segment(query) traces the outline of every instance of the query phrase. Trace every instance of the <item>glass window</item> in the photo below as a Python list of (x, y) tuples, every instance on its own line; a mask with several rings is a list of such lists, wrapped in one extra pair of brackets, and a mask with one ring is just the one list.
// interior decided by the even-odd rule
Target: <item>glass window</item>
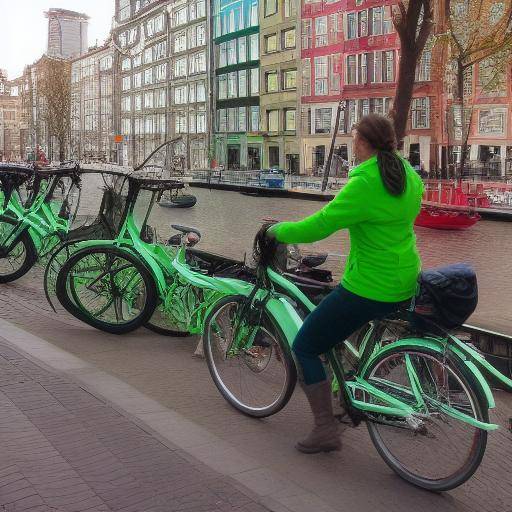
[(270, 16), (277, 13), (277, 0), (264, 0), (264, 15), (265, 17)]
[(374, 57), (374, 83), (378, 83), (382, 82), (382, 66), (383, 52), (375, 52)]
[(183, 57), (176, 59), (174, 64), (174, 76), (177, 77), (182, 77), (186, 76), (187, 72), (187, 59), (186, 57)]
[(412, 129), (425, 129), (429, 128), (430, 124), (430, 111), (429, 113), (430, 103), (429, 98), (425, 97), (426, 98), (414, 98), (411, 105), (412, 121)]
[(197, 133), (206, 133), (206, 113), (204, 112), (198, 112), (196, 118), (196, 129)]
[(129, 58), (124, 58), (122, 61), (122, 66), (121, 66), (123, 71), (127, 71), (131, 69), (131, 59)]
[(302, 20), (302, 48), (304, 49), (308, 49), (312, 47), (312, 23), (310, 19), (305, 19), (307, 20)]
[(141, 87), (142, 83), (142, 73), (138, 72), (140, 73), (135, 73), (133, 76), (133, 87), (136, 88), (137, 88)]
[(153, 108), (154, 104), (154, 100), (153, 91), (149, 91), (144, 93), (144, 107), (147, 108)]
[(174, 52), (176, 53), (187, 50), (186, 43), (186, 32), (184, 31), (180, 32), (175, 35), (174, 44)]
[(358, 13), (358, 36), (361, 37), (366, 37), (368, 34), (368, 12), (367, 10), (363, 10)]
[(187, 7), (183, 7), (175, 11), (174, 16), (174, 22), (175, 26), (179, 26), (187, 23)]
[(332, 108), (317, 108), (315, 111), (315, 133), (330, 133), (331, 126), (332, 120)]
[(135, 68), (141, 66), (142, 62), (142, 54), (140, 53), (133, 57), (133, 68)]
[(237, 96), (237, 82), (238, 78), (237, 76), (237, 72), (232, 72), (228, 74), (228, 97), (229, 99), (238, 97)]
[(240, 70), (238, 73), (238, 85), (239, 97), (246, 97), (247, 95), (247, 70)]
[(278, 132), (279, 128), (279, 110), (269, 110), (267, 111), (267, 115), (268, 131), (271, 132)]
[(219, 109), (217, 113), (217, 128), (219, 132), (226, 132), (227, 130), (227, 113), (226, 109)]
[(144, 63), (147, 64), (152, 62), (153, 61), (153, 57), (152, 48), (146, 48), (144, 51)]
[(383, 53), (383, 57), (384, 61), (382, 82), (394, 82), (394, 51), (387, 51)]
[(370, 19), (371, 35), (379, 35), (383, 33), (383, 6), (375, 7), (369, 10), (370, 15)]
[(185, 112), (178, 112), (176, 113), (175, 122), (175, 129), (176, 133), (187, 133), (187, 116)]
[(296, 89), (296, 82), (297, 70), (295, 69), (291, 69), (287, 70), (283, 70), (283, 89), (287, 90), (292, 89)]
[(391, 7), (389, 6), (384, 6), (383, 23), (383, 33), (386, 34), (391, 33), (393, 30), (392, 16)]
[(155, 107), (158, 108), (162, 108), (167, 106), (167, 98), (166, 89), (162, 88), (155, 91)]
[(251, 4), (250, 11), (250, 26), (257, 26), (259, 22), (258, 17), (258, 2), (254, 0)]
[(140, 94), (136, 94), (134, 97), (134, 110), (137, 111), (141, 111), (142, 109), (142, 95)]
[(302, 64), (302, 96), (311, 96), (311, 59), (303, 59)]
[(202, 102), (206, 101), (206, 90), (205, 83), (203, 82), (197, 82), (196, 87), (196, 98), (198, 102)]
[(227, 99), (227, 75), (220, 75), (217, 77), (218, 99), (220, 100)]
[(242, 37), (238, 39), (238, 59), (239, 63), (243, 63), (247, 61), (247, 50), (246, 37)]
[(131, 110), (131, 96), (123, 96), (121, 102), (121, 110), (124, 112), (130, 112)]
[(249, 36), (250, 56), (250, 60), (258, 60), (259, 58), (259, 38), (258, 34), (253, 34)]
[(325, 46), (328, 44), (327, 31), (327, 17), (325, 16), (315, 18), (315, 45), (318, 47)]
[(144, 83), (145, 85), (152, 84), (153, 82), (153, 68), (149, 68), (151, 69), (146, 69), (144, 72)]
[(227, 44), (228, 43), (224, 42), (219, 45), (218, 49), (219, 55), (219, 63), (218, 67), (223, 67), (227, 66)]
[(129, 76), (125, 76), (127, 77), (123, 77), (122, 82), (122, 90), (125, 91), (130, 90), (131, 86), (131, 77)]
[(295, 16), (296, 12), (296, 9), (295, 0), (284, 0), (284, 16), (285, 18), (289, 18)]
[(277, 92), (279, 88), (278, 87), (278, 76), (277, 71), (271, 71), (265, 73), (266, 91), (267, 92), (271, 93), (272, 92)]
[(128, 19), (130, 17), (131, 13), (131, 0), (119, 0), (119, 7), (118, 16), (120, 21), (124, 21)]
[(314, 63), (315, 61), (315, 95), (328, 95), (328, 59), (326, 55), (322, 57), (316, 57)]
[(285, 49), (292, 49), (296, 47), (296, 33), (295, 28), (291, 28), (282, 32), (282, 48)]
[(125, 135), (131, 135), (131, 119), (127, 118), (123, 118), (122, 121), (122, 134)]
[(348, 13), (347, 16), (347, 39), (353, 39), (358, 37), (357, 24), (357, 13)]
[(285, 131), (295, 131), (296, 129), (296, 110), (294, 109), (286, 109), (284, 114), (285, 120)]
[(277, 34), (272, 34), (264, 37), (265, 43), (265, 52), (268, 53), (276, 52), (278, 50), (277, 45)]
[(236, 108), (229, 108), (228, 111), (228, 130), (229, 132), (233, 132), (238, 131), (238, 109)]
[(228, 65), (233, 65), (237, 64), (237, 43), (236, 39), (227, 42), (227, 59)]
[(257, 68), (253, 68), (250, 70), (251, 90), (251, 96), (255, 96), (259, 95), (259, 69)]
[(430, 81), (431, 77), (431, 57), (432, 55), (430, 50), (424, 50), (421, 57), (416, 70), (416, 81)]
[(176, 87), (174, 91), (174, 100), (175, 104), (179, 105), (182, 104), (186, 104), (188, 101), (188, 88), (187, 84), (182, 86)]
[(189, 56), (189, 73), (192, 74), (201, 73), (206, 71), (206, 56), (204, 51), (196, 53)]
[(250, 128), (252, 132), (258, 132), (259, 130), (259, 106), (251, 106), (251, 126)]

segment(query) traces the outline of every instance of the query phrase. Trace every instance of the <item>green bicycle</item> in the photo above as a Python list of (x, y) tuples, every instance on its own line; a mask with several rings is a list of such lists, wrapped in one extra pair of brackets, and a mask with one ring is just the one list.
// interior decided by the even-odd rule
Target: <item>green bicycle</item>
[[(489, 422), (489, 409), (495, 407), (493, 396), (484, 374), (490, 375), (512, 389), (512, 381), (500, 373), (475, 350), (451, 334), (424, 322), (409, 322), (415, 315), (405, 307), (392, 317), (372, 322), (356, 335), (344, 341), (327, 355), (327, 363), (333, 379), (333, 389), (352, 423), (366, 422), (372, 441), (381, 457), (400, 476), (414, 485), (433, 491), (445, 491), (461, 485), (477, 470), (485, 451), (488, 432), (498, 427)], [(204, 326), (203, 347), (212, 379), (223, 397), (236, 409), (247, 415), (261, 418), (277, 413), (288, 403), (296, 383), (297, 373), (290, 347), (305, 317), (316, 305), (289, 279), (276, 270), (272, 255), (261, 253), (256, 284), (238, 283), (238, 294), (221, 298), (210, 310)]]

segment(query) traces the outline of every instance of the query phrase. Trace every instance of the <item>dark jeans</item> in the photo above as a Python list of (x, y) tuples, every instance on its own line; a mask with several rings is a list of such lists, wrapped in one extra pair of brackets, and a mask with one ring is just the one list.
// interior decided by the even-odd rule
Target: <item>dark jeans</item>
[(304, 382), (308, 385), (322, 381), (326, 379), (326, 373), (319, 356), (327, 352), (337, 344), (343, 341), (369, 321), (385, 316), (397, 310), (400, 303), (392, 303), (380, 302), (364, 298), (350, 292), (339, 285), (326, 297), (322, 301), (314, 311), (308, 315), (294, 341), (292, 349), (302, 369)]

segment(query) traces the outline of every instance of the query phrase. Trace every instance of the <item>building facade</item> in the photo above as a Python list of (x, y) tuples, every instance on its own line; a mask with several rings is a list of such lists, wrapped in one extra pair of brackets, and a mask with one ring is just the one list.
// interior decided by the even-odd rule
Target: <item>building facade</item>
[(116, 0), (115, 24), (112, 35), (115, 52), (114, 64), (115, 84), (114, 111), (120, 120), (119, 133), (123, 138), (120, 148), (119, 164), (135, 166), (141, 163), (159, 145), (166, 141), (170, 134), (169, 127), (169, 40), (170, 36), (168, 11), (169, 1), (155, 0), (151, 1), (129, 0)]
[(260, 34), (260, 127), (263, 137), (263, 168), (278, 168), (294, 174), (299, 174), (299, 141), (300, 133), (297, 113), (299, 105), (297, 91), (297, 77), (300, 64), (300, 31), (296, 25), (299, 19), (296, 0), (261, 0), (259, 4)]
[(24, 139), (24, 129), (21, 104), (20, 90), (21, 80), (8, 81), (6, 75), (0, 71), (0, 161), (18, 161), (25, 158)]
[(231, 170), (256, 170), (262, 168), (263, 137), (260, 132), (260, 80), (259, 65), (260, 53), (258, 0), (213, 0), (212, 8), (213, 28), (213, 66), (215, 78), (213, 86), (215, 128), (214, 133), (212, 166), (219, 165)]
[(51, 57), (67, 59), (79, 56), (86, 52), (88, 48), (88, 23), (89, 17), (84, 14), (64, 9), (51, 8), (44, 14), (48, 19), (48, 34), (47, 55)]
[(170, 55), (170, 82), (169, 86), (170, 122), (169, 131), (172, 137), (182, 137), (180, 153), (184, 155), (184, 166), (189, 169), (203, 169), (209, 166), (210, 122), (210, 98), (211, 82), (209, 74), (210, 46), (209, 2), (205, 0), (176, 0), (170, 6), (170, 37), (169, 41)]
[(110, 42), (103, 47), (91, 50), (84, 55), (72, 61), (71, 66), (71, 116), (70, 123), (71, 131), (70, 150), (72, 158), (85, 161), (118, 162), (117, 145), (114, 138), (116, 126), (114, 116), (114, 49)]

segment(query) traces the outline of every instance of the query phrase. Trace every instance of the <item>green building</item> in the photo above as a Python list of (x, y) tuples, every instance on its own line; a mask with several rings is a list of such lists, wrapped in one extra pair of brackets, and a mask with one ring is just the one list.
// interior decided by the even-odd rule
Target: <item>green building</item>
[(214, 156), (216, 164), (230, 170), (256, 170), (262, 168), (262, 146), (263, 140), (260, 134), (260, 116), (259, 37), (258, 0), (213, 0), (214, 31), (213, 50), (213, 68), (215, 72), (215, 81), (213, 90), (214, 98)]

